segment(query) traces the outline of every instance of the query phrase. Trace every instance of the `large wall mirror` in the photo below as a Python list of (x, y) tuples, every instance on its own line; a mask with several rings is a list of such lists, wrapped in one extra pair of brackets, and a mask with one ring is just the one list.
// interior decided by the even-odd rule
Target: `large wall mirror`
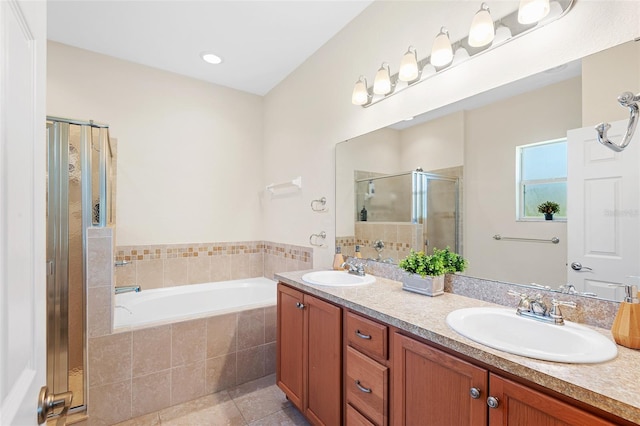
[[(640, 42), (631, 41), (579, 60), (336, 145), (336, 243), (346, 255), (353, 255), (357, 245), (363, 257), (394, 264), (413, 250), (451, 247), (469, 260), (468, 276), (581, 293), (591, 297), (621, 300), (625, 290), (618, 284), (640, 284), (640, 137), (636, 134), (626, 150), (617, 153), (597, 143), (594, 126), (603, 121), (612, 123), (611, 140), (621, 140), (629, 118), (629, 110), (620, 106), (615, 98), (625, 91), (640, 92)], [(546, 218), (537, 208), (547, 200), (559, 205), (553, 218)]]

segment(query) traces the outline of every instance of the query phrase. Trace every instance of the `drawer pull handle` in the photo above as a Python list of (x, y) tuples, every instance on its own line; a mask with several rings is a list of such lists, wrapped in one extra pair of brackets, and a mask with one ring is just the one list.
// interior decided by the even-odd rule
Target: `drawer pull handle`
[(299, 309), (304, 309), (305, 307), (305, 305), (304, 304), (300, 302), (296, 302), (296, 307)]
[(473, 399), (479, 399), (481, 393), (479, 389), (475, 387), (472, 387), (470, 390), (470, 394)]
[(364, 339), (369, 340), (371, 339), (371, 335), (362, 334), (360, 331), (361, 330), (356, 330), (355, 333), (358, 337)]
[(494, 409), (498, 408), (499, 404), (499, 402), (498, 398), (491, 396), (487, 398), (487, 404), (490, 408)]
[(361, 385), (359, 380), (355, 380), (355, 383), (359, 390), (365, 393), (370, 393), (373, 391), (369, 388), (366, 388)]

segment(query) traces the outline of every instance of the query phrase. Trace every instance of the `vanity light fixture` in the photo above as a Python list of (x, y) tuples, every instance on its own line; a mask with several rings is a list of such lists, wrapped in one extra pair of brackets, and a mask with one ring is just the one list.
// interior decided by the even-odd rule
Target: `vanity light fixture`
[(495, 30), (494, 23), (491, 17), (490, 10), (487, 4), (483, 2), (481, 5), (480, 9), (474, 16), (469, 33), (468, 42), (471, 47), (481, 47), (491, 43), (495, 35)]
[(518, 22), (522, 24), (533, 24), (541, 20), (549, 14), (550, 10), (550, 4), (549, 0), (521, 0), (519, 5), (518, 14)]
[(202, 59), (206, 62), (210, 64), (217, 64), (215, 65), (222, 63), (222, 58), (219, 56), (209, 52), (202, 52), (200, 55)]
[(366, 78), (361, 75), (355, 84), (354, 89), (352, 95), (352, 103), (356, 105), (363, 105), (367, 104), (370, 100), (370, 96), (368, 91), (367, 82)]
[(386, 95), (390, 93), (393, 89), (393, 85), (391, 81), (389, 63), (383, 62), (381, 66), (377, 72), (374, 79), (373, 90), (374, 94), (382, 95)]
[(430, 62), (436, 68), (445, 66), (450, 64), (453, 58), (453, 52), (449, 35), (448, 30), (443, 26), (433, 42)]
[(366, 108), (460, 64), (521, 36), (544, 26), (566, 15), (576, 0), (520, 0), (518, 9), (495, 21), (492, 20), (489, 5), (485, 1), (476, 10), (468, 36), (452, 42), (446, 27), (442, 26), (433, 42), (430, 57), (418, 58), (417, 49), (411, 45), (402, 57), (398, 73), (391, 74), (389, 63), (383, 62), (375, 75), (373, 87), (368, 87), (366, 78), (362, 76), (356, 81), (352, 95), (352, 103)]
[(417, 51), (413, 46), (409, 46), (407, 52), (403, 55), (400, 66), (398, 74), (398, 79), (402, 81), (409, 82), (416, 80), (420, 75), (420, 70), (418, 65), (417, 56)]

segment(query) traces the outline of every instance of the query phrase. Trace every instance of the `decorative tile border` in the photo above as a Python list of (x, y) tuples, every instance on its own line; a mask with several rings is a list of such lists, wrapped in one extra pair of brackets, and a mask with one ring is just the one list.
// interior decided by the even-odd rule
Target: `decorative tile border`
[(186, 244), (156, 245), (126, 246), (120, 246), (116, 248), (116, 261), (126, 261), (162, 259), (166, 259), (184, 257), (198, 257), (211, 256), (265, 253), (265, 243), (261, 241), (259, 242), (208, 243)]

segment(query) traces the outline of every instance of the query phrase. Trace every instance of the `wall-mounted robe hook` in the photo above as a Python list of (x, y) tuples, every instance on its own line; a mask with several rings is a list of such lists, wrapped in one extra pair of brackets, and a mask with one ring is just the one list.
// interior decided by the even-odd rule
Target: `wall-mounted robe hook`
[(311, 209), (315, 212), (323, 212), (327, 211), (326, 204), (327, 200), (325, 196), (321, 198), (316, 200), (311, 201)]
[(640, 94), (636, 95), (630, 92), (623, 92), (617, 99), (621, 106), (630, 108), (630, 117), (627, 129), (620, 144), (617, 144), (608, 139), (607, 132), (611, 126), (609, 123), (601, 123), (595, 127), (598, 137), (598, 141), (603, 145), (611, 149), (616, 152), (621, 152), (628, 146), (634, 134), (638, 119), (639, 108), (637, 102), (640, 101)]
[(316, 241), (319, 239), (324, 240), (326, 237), (326, 232), (324, 231), (319, 232), (321, 233), (316, 234), (312, 234), (309, 238), (309, 244), (313, 246), (324, 247), (325, 245), (323, 242), (319, 243)]

